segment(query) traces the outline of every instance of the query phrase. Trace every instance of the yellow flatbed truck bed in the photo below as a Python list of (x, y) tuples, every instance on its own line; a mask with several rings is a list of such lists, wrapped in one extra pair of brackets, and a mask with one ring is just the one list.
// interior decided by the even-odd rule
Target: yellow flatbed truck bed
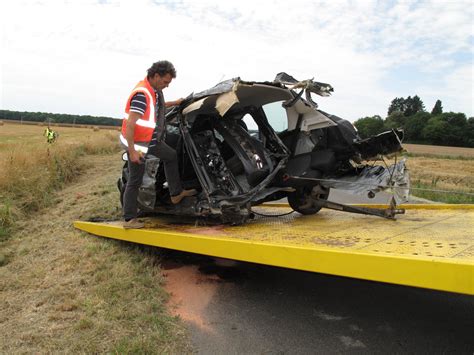
[[(100, 223), (75, 221), (75, 227), (95, 235), (142, 244), (230, 259), (301, 270), (389, 283), (474, 295), (474, 205), (405, 205), (406, 214), (397, 216), (397, 220), (393, 221), (372, 216), (359, 215), (323, 209), (317, 215), (305, 216), (295, 213), (279, 217), (258, 217), (241, 226), (215, 225), (199, 225), (192, 220), (175, 217), (155, 217), (145, 219), (145, 229), (131, 230), (122, 229), (121, 222)], [(257, 212), (264, 214), (282, 214), (291, 210), (288, 206), (273, 204), (252, 208)]]

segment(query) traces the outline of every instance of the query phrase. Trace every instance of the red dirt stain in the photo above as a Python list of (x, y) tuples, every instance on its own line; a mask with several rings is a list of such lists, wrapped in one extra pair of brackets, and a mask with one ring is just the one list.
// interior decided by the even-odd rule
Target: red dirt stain
[(166, 283), (165, 288), (171, 295), (168, 305), (172, 314), (180, 317), (185, 321), (193, 324), (201, 329), (210, 333), (214, 333), (214, 329), (206, 318), (206, 310), (215, 295), (218, 285), (223, 281), (216, 275), (205, 275), (201, 273), (196, 265), (187, 265), (177, 268), (165, 270)]

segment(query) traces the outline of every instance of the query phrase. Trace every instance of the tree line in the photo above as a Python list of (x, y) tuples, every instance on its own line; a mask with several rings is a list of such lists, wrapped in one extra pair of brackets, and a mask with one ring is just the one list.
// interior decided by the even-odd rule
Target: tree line
[(39, 112), (25, 112), (5, 110), (0, 110), (0, 120), (16, 120), (20, 121), (22, 120), (26, 121), (52, 123), (64, 123), (82, 125), (95, 125), (118, 126), (122, 125), (122, 120), (118, 120), (110, 117), (84, 115), (62, 114)]
[(387, 116), (384, 120), (378, 115), (358, 119), (354, 123), (359, 132), (359, 135), (364, 138), (395, 128), (403, 128), (405, 133), (404, 141), (409, 143), (466, 147), (474, 147), (474, 116), (467, 119), (465, 113), (443, 112), (442, 102), (438, 99), (430, 112), (427, 112), (421, 99), (416, 94), (415, 96), (406, 98), (401, 97), (393, 99), (388, 109)]
[[(416, 95), (408, 98), (399, 97), (393, 99), (390, 105), (385, 119), (378, 115), (358, 119), (354, 123), (361, 137), (366, 138), (394, 128), (403, 128), (405, 133), (404, 141), (409, 143), (467, 147), (474, 147), (474, 116), (467, 119), (465, 113), (443, 112), (442, 102), (437, 100), (431, 112), (427, 112), (421, 99)], [(65, 123), (81, 125), (94, 125), (121, 126), (122, 120), (101, 116), (79, 115), (38, 112), (27, 112), (4, 110), (0, 110), (0, 120), (20, 120), (36, 122)]]

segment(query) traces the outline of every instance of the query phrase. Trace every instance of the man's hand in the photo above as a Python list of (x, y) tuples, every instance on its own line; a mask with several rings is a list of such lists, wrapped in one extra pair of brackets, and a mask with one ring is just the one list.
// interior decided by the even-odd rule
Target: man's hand
[(133, 149), (129, 149), (129, 155), (131, 162), (139, 164), (143, 163), (144, 156), (142, 152), (141, 151), (137, 151)]
[(136, 112), (130, 112), (127, 122), (125, 137), (127, 141), (128, 148), (129, 154), (129, 158), (131, 162), (140, 164), (143, 157), (143, 153), (135, 150), (134, 147), (135, 142), (134, 141), (134, 133), (137, 120), (143, 116)]
[(183, 98), (180, 98), (174, 101), (170, 101), (165, 103), (165, 107), (179, 106), (184, 100)]

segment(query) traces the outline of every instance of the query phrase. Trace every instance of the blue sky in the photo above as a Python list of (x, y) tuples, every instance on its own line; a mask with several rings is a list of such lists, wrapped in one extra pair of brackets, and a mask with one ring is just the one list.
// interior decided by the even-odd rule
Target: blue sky
[(335, 89), (333, 97), (317, 99), (321, 109), (351, 120), (377, 114), (384, 117), (390, 102), (394, 97), (419, 95), (429, 111), (437, 99), (442, 100), (445, 111), (463, 112), (473, 117), (473, 22), (473, 6), (470, 1), (346, 1), (339, 0), (303, 1), (147, 1), (79, 1), (38, 0), (1, 3), (0, 107), (4, 109), (102, 115), (121, 117), (125, 101), (131, 88), (141, 79), (152, 62), (162, 59), (172, 60), (178, 71), (178, 76), (164, 94), (170, 100), (211, 87), (220, 80), (238, 76), (245, 80), (272, 80), (277, 72), (285, 71), (299, 79), (311, 78), (332, 84)]

